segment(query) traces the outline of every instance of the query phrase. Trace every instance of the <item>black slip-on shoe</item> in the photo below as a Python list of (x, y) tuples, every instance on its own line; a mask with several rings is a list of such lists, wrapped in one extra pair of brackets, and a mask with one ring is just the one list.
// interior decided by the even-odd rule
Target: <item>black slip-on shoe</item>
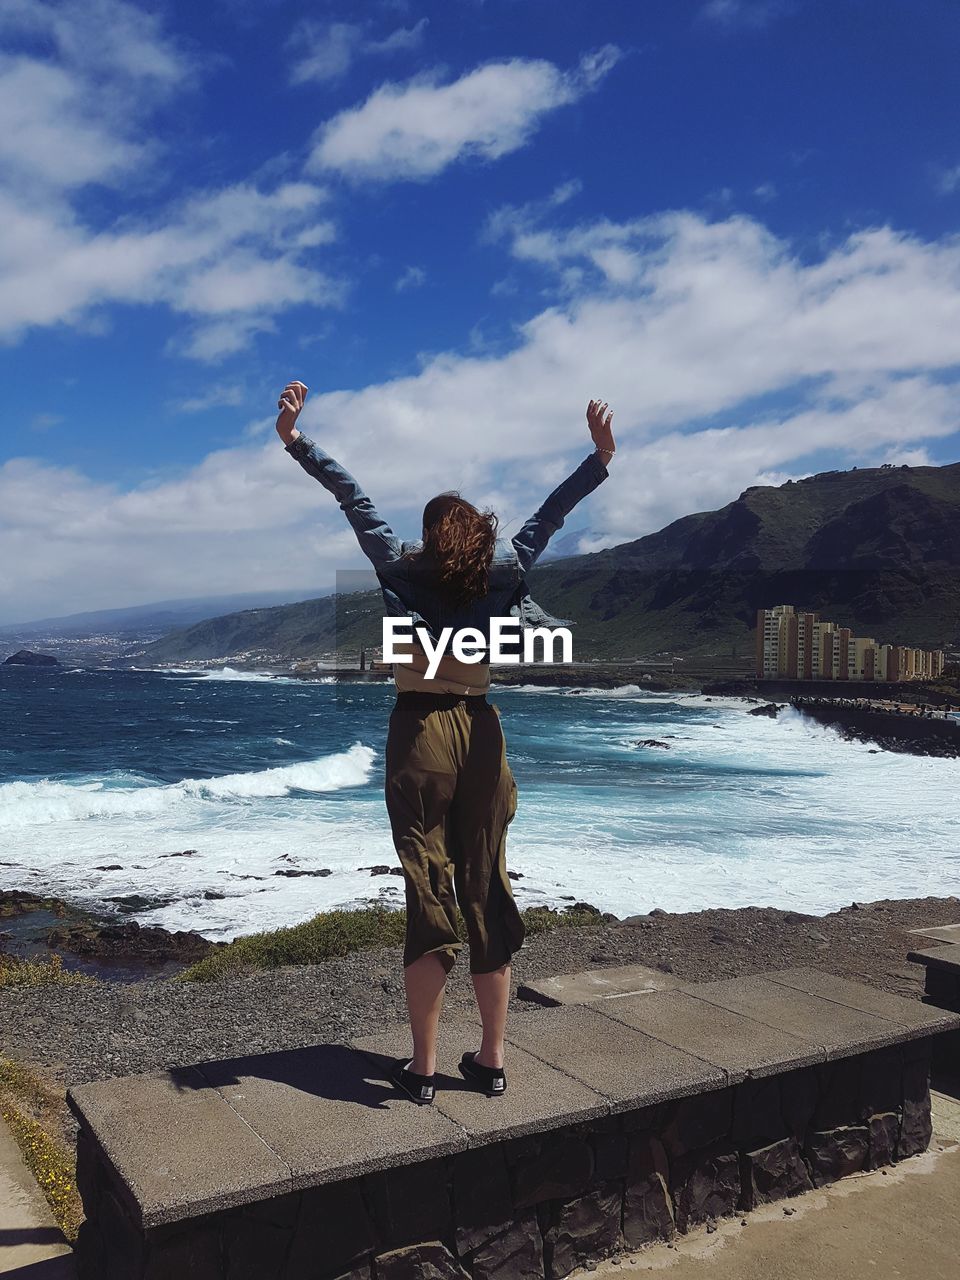
[(390, 1073), (390, 1080), (401, 1090), (419, 1105), (429, 1105), (433, 1103), (435, 1095), (435, 1077), (416, 1074), (409, 1070), (413, 1059), (400, 1059), (393, 1066)]
[(503, 1068), (489, 1068), (475, 1062), (476, 1052), (465, 1052), (459, 1064), (459, 1069), (464, 1078), (490, 1097), (502, 1097), (506, 1090), (506, 1078)]

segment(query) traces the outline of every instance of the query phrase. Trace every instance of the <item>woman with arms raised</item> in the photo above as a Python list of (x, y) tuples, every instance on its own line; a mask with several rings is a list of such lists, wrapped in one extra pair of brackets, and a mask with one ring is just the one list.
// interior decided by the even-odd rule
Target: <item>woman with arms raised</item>
[[(524, 928), (506, 869), (506, 832), (516, 812), (517, 788), (507, 761), (498, 708), (486, 700), (490, 682), (489, 652), (477, 663), (466, 663), (447, 653), (430, 679), (426, 654), (416, 643), (409, 648), (412, 661), (395, 665), (397, 696), (390, 718), (386, 749), (385, 797), (394, 843), (404, 871), (407, 919), (403, 967), (414, 1054), (394, 1065), (393, 1082), (420, 1103), (433, 1102), (438, 1028), (446, 980), (461, 945), (457, 930), (457, 904), (466, 922), (471, 973), (482, 1023), (481, 1047), (463, 1054), (460, 1073), (491, 1097), (504, 1094), (504, 1038), (511, 982), (510, 958), (523, 942)], [(515, 615), (523, 627), (563, 625), (543, 612), (530, 597), (524, 578), (572, 509), (607, 477), (607, 466), (615, 451), (609, 406), (594, 399), (586, 409), (594, 448), (511, 540), (497, 537), (497, 519), (451, 491), (430, 499), (423, 512), (421, 542), (401, 542), (351, 476), (296, 425), (308, 388), (295, 380), (280, 395), (277, 431), (288, 452), (337, 499), (377, 575), (388, 612), (426, 628), (434, 644), (445, 627), (478, 629), (489, 642), (491, 618)]]

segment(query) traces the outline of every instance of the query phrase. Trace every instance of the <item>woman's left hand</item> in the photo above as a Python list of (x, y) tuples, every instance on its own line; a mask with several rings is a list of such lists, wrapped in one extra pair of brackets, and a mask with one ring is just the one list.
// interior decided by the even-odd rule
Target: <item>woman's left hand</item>
[(286, 446), (290, 444), (299, 433), (295, 425), (306, 398), (308, 391), (306, 385), (298, 381), (291, 381), (285, 387), (278, 400), (278, 407), (280, 411), (276, 424), (277, 431)]

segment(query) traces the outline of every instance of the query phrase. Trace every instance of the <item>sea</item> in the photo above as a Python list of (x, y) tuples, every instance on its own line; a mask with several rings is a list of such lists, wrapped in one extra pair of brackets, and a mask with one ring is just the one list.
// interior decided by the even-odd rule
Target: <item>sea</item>
[[(224, 939), (300, 922), (325, 909), (380, 902), (402, 906), (402, 879), (371, 870), (397, 866), (382, 794), (385, 738), (393, 686), (301, 679), (237, 670), (0, 667), (0, 888), (27, 889), (137, 921)], [(745, 700), (649, 691), (639, 684), (608, 690), (494, 686), (491, 698), (500, 709), (520, 802), (508, 838), (508, 862), (521, 906), (588, 903), (620, 917), (649, 912), (769, 905), (820, 915), (856, 900), (960, 893), (960, 761), (894, 753), (848, 740), (788, 709), (775, 720), (749, 715)]]

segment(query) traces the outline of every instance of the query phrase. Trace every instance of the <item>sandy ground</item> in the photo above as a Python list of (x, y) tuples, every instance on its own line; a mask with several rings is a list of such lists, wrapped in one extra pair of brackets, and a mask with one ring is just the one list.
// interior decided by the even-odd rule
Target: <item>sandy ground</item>
[(74, 1280), (75, 1274), (72, 1252), (52, 1217), (46, 1202), (33, 1177), (22, 1161), (19, 1150), (7, 1126), (0, 1119), (0, 1273), (32, 1280)]

